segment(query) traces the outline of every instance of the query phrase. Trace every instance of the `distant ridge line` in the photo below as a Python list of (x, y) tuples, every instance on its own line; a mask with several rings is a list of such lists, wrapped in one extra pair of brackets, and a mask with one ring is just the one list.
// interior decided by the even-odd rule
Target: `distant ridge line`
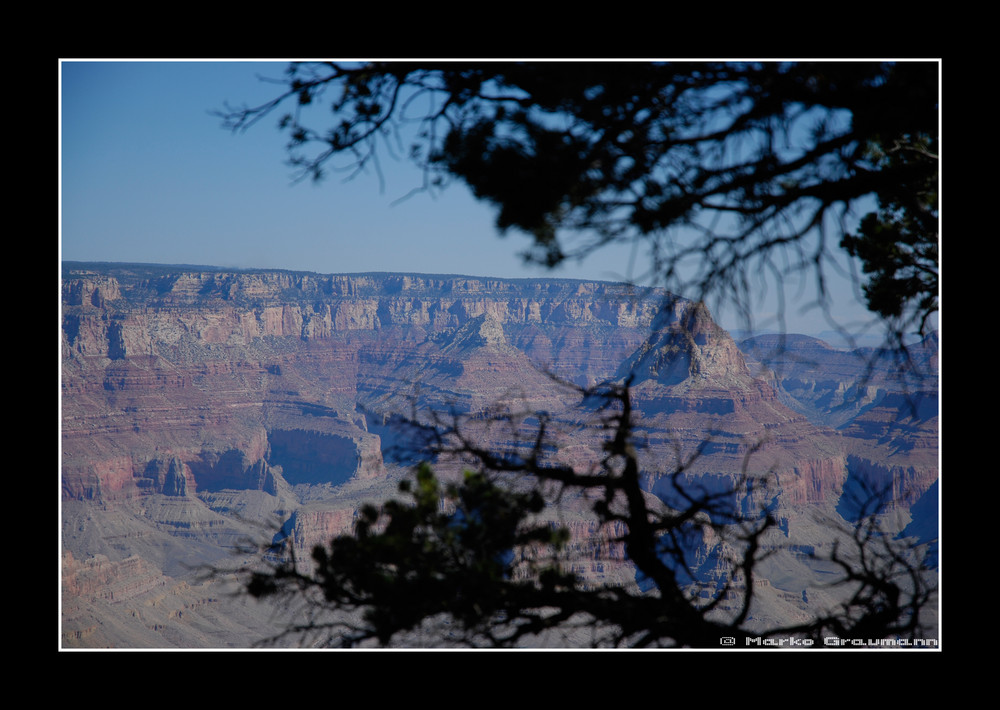
[(323, 272), (273, 267), (228, 267), (212, 265), (155, 263), (149, 262), (120, 262), (63, 260), (61, 264), (63, 273), (86, 270), (98, 270), (105, 271), (138, 269), (152, 271), (167, 271), (174, 270), (197, 271), (217, 273), (237, 273), (248, 274), (277, 273), (299, 275), (348, 277), (355, 276), (406, 276), (423, 278), (452, 279), (456, 278), (513, 282), (549, 282), (603, 284), (620, 286), (648, 292), (666, 292), (659, 287), (637, 284), (626, 281), (550, 276), (492, 276), (472, 274), (394, 271), (334, 272)]

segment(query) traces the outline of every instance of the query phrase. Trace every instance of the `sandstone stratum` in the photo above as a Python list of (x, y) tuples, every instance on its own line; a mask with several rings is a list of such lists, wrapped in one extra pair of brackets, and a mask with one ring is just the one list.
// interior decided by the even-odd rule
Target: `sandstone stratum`
[[(921, 376), (901, 382), (892, 376), (897, 364), (876, 352), (842, 351), (805, 336), (762, 337), (736, 344), (701, 305), (678, 299), (664, 308), (664, 294), (612, 283), (551, 279), (504, 279), (408, 274), (329, 275), (281, 271), (241, 271), (185, 266), (63, 263), (61, 315), (62, 385), (61, 409), (62, 645), (75, 648), (245, 648), (279, 628), (284, 619), (270, 607), (234, 595), (235, 579), (201, 574), (205, 567), (240, 563), (241, 541), (282, 536), (304, 551), (350, 529), (359, 505), (391, 495), (408, 464), (389, 454), (407, 443), (392, 425), (393, 415), (438, 412), (473, 414), (499, 405), (552, 413), (563, 425), (555, 456), (585, 467), (599, 444), (564, 381), (582, 386), (633, 376), (633, 397), (644, 436), (644, 470), (652, 495), (682, 452), (704, 448), (689, 475), (721, 483), (739, 475), (752, 445), (751, 470), (770, 473), (773, 486), (755, 493), (780, 521), (776, 542), (814, 548), (829, 544), (826, 521), (851, 519), (847, 495), (863, 483), (893, 490), (894, 497), (881, 513), (898, 533), (935, 545), (938, 453), (936, 336), (912, 348)], [(759, 620), (802, 618), (824, 601), (820, 570), (794, 555), (777, 555), (762, 569)], [(596, 582), (636, 583), (610, 531), (597, 530), (582, 512), (567, 521), (581, 552), (580, 570)], [(483, 445), (503, 447), (512, 432), (482, 427)]]

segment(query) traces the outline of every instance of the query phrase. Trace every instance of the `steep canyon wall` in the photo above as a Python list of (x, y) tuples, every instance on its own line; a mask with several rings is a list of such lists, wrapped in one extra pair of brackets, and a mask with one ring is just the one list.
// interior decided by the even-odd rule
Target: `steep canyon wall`
[[(758, 368), (702, 307), (680, 299), (664, 310), (664, 294), (608, 283), (550, 279), (515, 280), (406, 274), (327, 275), (276, 271), (228, 271), (208, 268), (64, 263), (61, 312), (62, 396), (61, 468), (64, 560), (64, 642), (70, 645), (244, 645), (261, 629), (259, 612), (230, 606), (218, 589), (195, 585), (183, 569), (218, 560), (238, 548), (236, 538), (278, 527), (303, 551), (349, 528), (364, 496), (389, 494), (402, 470), (387, 458), (390, 414), (420, 409), (469, 413), (506, 401), (530, 411), (560, 412), (571, 433), (581, 421), (568, 390), (550, 375), (581, 386), (631, 375), (637, 419), (644, 433), (644, 463), (649, 490), (662, 489), (678, 458), (699, 447), (705, 453), (688, 471), (700, 481), (731, 481), (748, 470), (769, 477), (773, 485), (752, 492), (752, 505), (779, 509), (784, 531), (799, 523), (810, 506), (833, 512), (851, 476), (873, 476), (893, 489), (904, 509), (936, 481), (936, 409), (909, 415), (883, 382), (833, 426), (809, 415), (821, 408), (820, 387), (841, 391), (859, 387), (857, 372), (839, 374), (829, 385), (803, 370), (780, 376)], [(582, 518), (570, 524), (598, 553), (585, 565), (594, 577), (625, 579), (629, 566), (601, 534)], [(601, 442), (573, 433), (560, 440), (557, 456), (574, 466), (591, 464)], [(183, 608), (201, 626), (215, 623), (219, 633), (207, 634), (178, 621)], [(774, 593), (798, 599), (802, 590), (787, 582)], [(100, 586), (120, 590), (112, 600), (98, 592)]]

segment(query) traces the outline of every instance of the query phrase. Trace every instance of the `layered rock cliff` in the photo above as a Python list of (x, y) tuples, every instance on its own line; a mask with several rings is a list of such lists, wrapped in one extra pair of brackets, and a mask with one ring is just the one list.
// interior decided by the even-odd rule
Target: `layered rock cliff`
[(529, 380), (544, 381), (543, 367), (585, 384), (606, 377), (645, 334), (657, 305), (613, 284), (548, 281), (507, 281), (397, 275), (327, 276), (285, 273), (230, 273), (147, 267), (68, 266), (63, 288), (63, 487), (66, 498), (107, 501), (144, 492), (195, 491), (234, 487), (275, 490), (273, 466), (280, 465), (288, 482), (342, 482), (356, 475), (379, 475), (381, 448), (358, 405), (376, 410), (399, 405), (418, 390), (439, 405), (478, 406), (504, 393), (546, 396)]

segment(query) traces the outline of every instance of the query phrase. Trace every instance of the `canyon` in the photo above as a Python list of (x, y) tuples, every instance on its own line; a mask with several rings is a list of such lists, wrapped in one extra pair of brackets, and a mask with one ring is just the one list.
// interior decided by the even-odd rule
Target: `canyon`
[[(878, 513), (894, 533), (934, 547), (938, 528), (938, 345), (935, 333), (909, 349), (909, 378), (901, 380), (899, 360), (876, 350), (838, 350), (807, 336), (759, 336), (736, 342), (701, 305), (623, 284), (554, 279), (503, 279), (421, 274), (327, 274), (182, 266), (64, 262), (61, 303), (61, 642), (65, 648), (244, 648), (281, 629), (289, 612), (238, 594), (238, 577), (203, 572), (251, 562), (246, 540), (287, 539), (301, 552), (350, 530), (361, 503), (390, 497), (415, 460), (396, 417), (471, 416), (487, 411), (547, 412), (559, 424), (556, 457), (585, 468), (601, 446), (575, 396), (576, 389), (630, 377), (634, 409), (643, 434), (642, 459), (646, 490), (660, 497), (677, 461), (696, 449), (702, 452), (686, 473), (701, 482), (728, 482), (748, 470), (773, 482), (750, 503), (769, 508), (779, 521), (776, 546), (831, 546), (830, 521), (852, 522), (851, 493), (871, 488), (892, 491)], [(759, 576), (759, 622), (805, 618), (824, 598), (821, 569), (795, 554), (769, 557)], [(634, 584), (634, 573), (607, 531), (597, 531), (581, 510), (564, 517), (580, 547), (580, 571), (595, 583)], [(505, 447), (519, 432), (482, 426), (475, 431), (486, 447)]]

